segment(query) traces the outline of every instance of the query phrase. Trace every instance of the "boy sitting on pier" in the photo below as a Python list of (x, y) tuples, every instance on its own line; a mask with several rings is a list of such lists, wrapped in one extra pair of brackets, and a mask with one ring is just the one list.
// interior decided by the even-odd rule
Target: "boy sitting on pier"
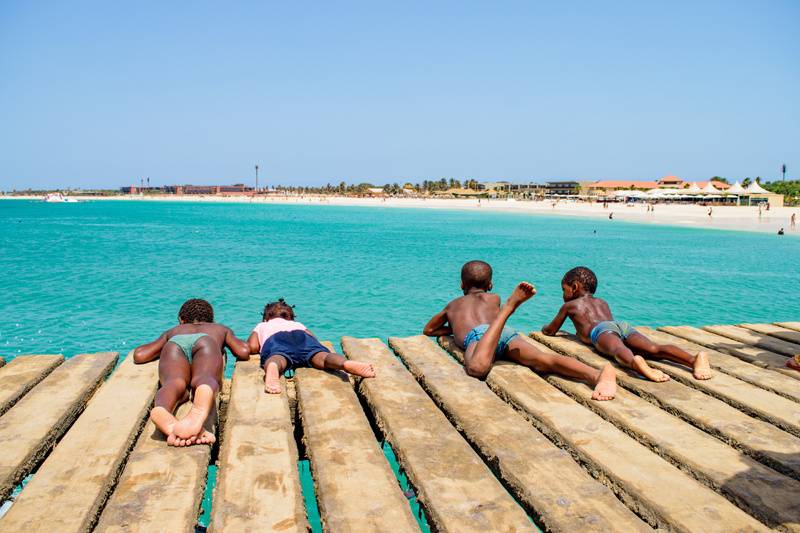
[[(249, 360), (249, 350), (246, 343), (236, 337), (230, 328), (213, 322), (214, 318), (213, 308), (207, 301), (200, 299), (189, 299), (181, 306), (178, 317), (180, 324), (164, 332), (154, 341), (137, 347), (133, 353), (134, 363), (141, 364), (159, 358), (159, 377), (160, 387), (156, 393), (155, 404), (150, 413), (151, 420), (167, 437), (167, 444), (174, 446), (186, 446), (196, 444), (213, 444), (215, 436), (204, 428), (204, 424), (214, 406), (215, 396), (219, 390), (224, 366), (223, 348), (228, 347), (238, 359)], [(179, 421), (173, 414), (177, 405), (189, 400), (189, 387), (193, 393), (192, 409)]]
[(531, 368), (539, 373), (551, 373), (579, 379), (594, 387), (592, 398), (596, 400), (611, 400), (616, 392), (616, 373), (611, 364), (607, 365), (600, 371), (570, 357), (542, 352), (533, 345), (519, 337), (518, 333), (506, 325), (506, 321), (521, 304), (535, 295), (535, 288), (528, 282), (519, 283), (507, 301), (501, 306), (499, 295), (489, 293), (492, 288), (492, 268), (488, 263), (481, 261), (471, 261), (463, 265), (461, 272), (461, 286), (464, 296), (454, 299), (441, 311), (432, 317), (423, 330), (424, 335), (433, 336), (453, 335), (458, 346), (464, 349), (464, 365), (467, 375), (483, 380), (489, 372), (496, 358), (503, 358)]
[(311, 366), (318, 369), (342, 370), (348, 373), (365, 378), (370, 378), (376, 376), (372, 364), (349, 360), (340, 355), (333, 353), (320, 343), (312, 333), (302, 324), (296, 321), (293, 308), (281, 298), (275, 302), (268, 303), (263, 310), (263, 321), (256, 325), (247, 341), (249, 353), (260, 354), (260, 364), (265, 372), (265, 392), (272, 394), (281, 394), (280, 376), (285, 371), (293, 368)]
[(711, 379), (712, 375), (707, 356), (702, 350), (695, 355), (691, 355), (676, 346), (656, 344), (624, 321), (615, 321), (607, 303), (603, 300), (594, 296), (597, 286), (597, 278), (591, 270), (585, 267), (576, 267), (566, 273), (561, 281), (564, 304), (552, 322), (542, 328), (543, 334), (551, 336), (556, 335), (566, 318), (570, 318), (575, 326), (577, 334), (584, 343), (591, 344), (602, 354), (612, 356), (621, 364), (656, 382), (663, 382), (671, 379), (666, 374), (649, 366), (642, 356), (658, 359), (667, 359), (692, 368), (694, 377), (699, 380)]

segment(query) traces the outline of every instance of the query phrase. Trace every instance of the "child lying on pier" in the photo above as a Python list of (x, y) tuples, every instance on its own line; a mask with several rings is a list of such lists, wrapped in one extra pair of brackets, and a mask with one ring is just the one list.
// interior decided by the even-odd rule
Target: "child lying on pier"
[(519, 283), (507, 301), (501, 306), (499, 296), (488, 292), (493, 288), (491, 265), (482, 261), (471, 261), (463, 265), (461, 272), (461, 286), (464, 296), (454, 299), (441, 311), (432, 317), (422, 332), (428, 336), (453, 335), (458, 346), (465, 350), (464, 365), (467, 374), (483, 380), (489, 372), (496, 358), (503, 358), (521, 364), (541, 373), (551, 373), (579, 379), (594, 387), (592, 398), (596, 400), (611, 400), (616, 394), (616, 373), (611, 364), (607, 365), (600, 371), (570, 357), (542, 352), (533, 345), (519, 337), (518, 333), (506, 325), (506, 321), (521, 304), (535, 295), (535, 288), (530, 283), (524, 282)]
[(366, 378), (375, 377), (375, 372), (371, 364), (346, 359), (342, 356), (331, 352), (317, 340), (315, 336), (302, 324), (296, 321), (293, 307), (289, 305), (282, 298), (266, 305), (263, 312), (263, 321), (255, 326), (247, 342), (250, 354), (260, 354), (260, 364), (265, 372), (265, 392), (278, 395), (281, 391), (280, 376), (288, 369), (311, 366), (318, 369), (342, 370), (350, 374)]
[[(150, 413), (151, 420), (167, 437), (168, 444), (174, 446), (186, 446), (196, 444), (213, 444), (215, 436), (203, 427), (215, 403), (215, 395), (219, 392), (224, 365), (223, 348), (228, 347), (237, 358), (245, 360), (249, 358), (249, 350), (246, 343), (235, 336), (230, 328), (213, 322), (214, 318), (213, 308), (207, 301), (200, 299), (189, 299), (181, 306), (178, 316), (180, 324), (164, 332), (155, 341), (136, 347), (133, 355), (135, 363), (140, 364), (159, 359), (159, 377), (160, 387), (156, 394), (154, 406)], [(180, 421), (173, 414), (177, 405), (188, 401), (191, 387), (193, 401), (192, 408)]]
[(566, 273), (561, 281), (564, 304), (552, 322), (542, 328), (543, 334), (552, 336), (556, 335), (566, 318), (570, 318), (575, 326), (577, 334), (583, 342), (594, 345), (599, 352), (613, 357), (621, 364), (634, 370), (652, 381), (663, 382), (671, 379), (666, 374), (649, 366), (642, 356), (658, 359), (667, 359), (692, 368), (694, 377), (699, 380), (711, 379), (712, 375), (707, 356), (702, 350), (694, 356), (673, 345), (657, 344), (623, 321), (615, 321), (607, 303), (603, 300), (594, 296), (597, 286), (597, 278), (591, 270), (585, 267), (576, 267)]

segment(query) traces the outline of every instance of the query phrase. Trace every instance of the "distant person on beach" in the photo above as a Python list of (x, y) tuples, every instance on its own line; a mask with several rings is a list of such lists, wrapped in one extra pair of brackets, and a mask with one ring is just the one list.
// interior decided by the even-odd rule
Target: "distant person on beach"
[(784, 229), (785, 228), (780, 228), (777, 234), (779, 235), (783, 235), (785, 234)]
[(263, 310), (263, 321), (255, 326), (247, 341), (249, 353), (260, 354), (260, 365), (265, 372), (265, 392), (272, 394), (281, 394), (280, 376), (287, 370), (302, 367), (342, 371), (365, 378), (375, 377), (374, 367), (369, 363), (346, 360), (343, 356), (333, 353), (319, 342), (315, 336), (301, 323), (296, 321), (293, 307), (281, 298), (277, 301), (268, 303)]
[(699, 380), (711, 379), (712, 375), (707, 356), (702, 350), (694, 356), (673, 345), (657, 345), (626, 322), (614, 320), (609, 307), (605, 301), (594, 296), (597, 286), (597, 278), (591, 270), (585, 267), (576, 267), (566, 273), (561, 281), (564, 304), (552, 322), (541, 329), (544, 334), (552, 336), (556, 335), (567, 318), (571, 319), (579, 337), (584, 343), (591, 344), (601, 353), (614, 357), (620, 364), (630, 368), (655, 382), (663, 382), (670, 379), (666, 374), (649, 366), (640, 354), (653, 359), (667, 359), (692, 368), (694, 377)]
[(610, 219), (608, 220), (613, 220), (613, 212), (610, 212), (608, 218)]
[(506, 325), (507, 320), (521, 304), (535, 295), (535, 288), (528, 282), (520, 282), (501, 307), (499, 295), (489, 293), (493, 287), (491, 265), (482, 261), (471, 261), (463, 265), (461, 272), (461, 288), (464, 295), (451, 301), (424, 326), (423, 333), (428, 336), (453, 335), (457, 345), (464, 350), (464, 368), (468, 375), (483, 380), (497, 358), (509, 360), (528, 367), (540, 373), (552, 373), (578, 379), (585, 382), (595, 389), (591, 397), (596, 400), (611, 400), (616, 394), (616, 372), (610, 364), (599, 371), (573, 358), (543, 352), (521, 338), (518, 333)]
[[(163, 333), (154, 341), (137, 347), (133, 354), (134, 362), (140, 364), (159, 359), (159, 377), (160, 387), (156, 393), (155, 404), (150, 413), (150, 418), (160, 431), (166, 435), (168, 444), (174, 446), (186, 446), (194, 444), (211, 444), (215, 442), (215, 436), (205, 429), (204, 425), (215, 404), (215, 395), (219, 392), (224, 365), (223, 349), (227, 346), (239, 360), (249, 360), (249, 350), (246, 343), (236, 337), (229, 327), (214, 323), (213, 307), (203, 299), (189, 299), (181, 307), (178, 314), (179, 324)], [(190, 412), (179, 421), (173, 414), (177, 405), (189, 400), (191, 389), (193, 402)]]
[(790, 227), (791, 229), (795, 229), (796, 225), (796, 215), (797, 214), (793, 213), (790, 218)]
[(714, 208), (710, 207), (709, 206), (708, 215), (709, 218), (712, 217), (713, 209)]

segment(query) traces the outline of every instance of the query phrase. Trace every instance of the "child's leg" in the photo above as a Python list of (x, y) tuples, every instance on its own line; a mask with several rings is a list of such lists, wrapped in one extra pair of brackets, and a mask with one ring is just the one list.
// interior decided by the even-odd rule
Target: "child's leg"
[(464, 367), (468, 375), (482, 379), (488, 374), (494, 361), (497, 347), (504, 327), (508, 319), (519, 306), (535, 294), (535, 289), (530, 283), (520, 282), (507, 300), (502, 306), (497, 316), (491, 323), (481, 339), (467, 347), (464, 356)]
[(265, 392), (272, 394), (280, 394), (282, 391), (280, 381), (280, 377), (286, 369), (288, 365), (288, 360), (283, 355), (275, 354), (268, 357), (265, 361), (263, 367), (265, 374)]
[(150, 418), (159, 430), (168, 437), (168, 444), (176, 445), (176, 438), (173, 434), (174, 425), (177, 421), (173, 414), (178, 403), (185, 402), (189, 397), (190, 367), (189, 363), (180, 347), (173, 343), (167, 342), (163, 348), (159, 360), (159, 377), (160, 387), (156, 393), (154, 406), (150, 413)]
[(204, 423), (214, 407), (215, 396), (219, 390), (224, 361), (220, 347), (212, 337), (206, 336), (199, 339), (195, 344), (193, 348), (191, 372), (192, 372), (191, 387), (194, 392), (193, 402), (191, 410), (180, 420), (174, 425), (174, 433), (180, 439), (189, 439), (194, 437), (201, 443), (210, 443), (215, 440), (214, 436), (203, 428)]
[(533, 369), (539, 373), (551, 373), (578, 379), (594, 387), (592, 398), (596, 400), (609, 400), (614, 398), (616, 391), (616, 372), (611, 364), (607, 364), (602, 370), (595, 369), (573, 358), (562, 355), (547, 353), (540, 350), (530, 343), (523, 340), (515, 338), (510, 343), (505, 355), (508, 359)]
[(710, 379), (712, 374), (709, 362), (705, 352), (699, 352), (694, 356), (676, 346), (666, 344), (662, 345), (652, 342), (649, 338), (638, 332), (630, 335), (624, 343), (637, 353), (643, 354), (646, 357), (661, 359), (667, 359), (692, 368), (694, 377), (701, 380)]
[(375, 376), (375, 372), (372, 364), (363, 362), (349, 360), (338, 354), (327, 352), (317, 352), (310, 360), (311, 365), (315, 368), (319, 369), (342, 370), (350, 374), (366, 378), (370, 378)]
[(602, 353), (614, 357), (619, 363), (636, 371), (652, 381), (659, 382), (667, 381), (671, 378), (662, 372), (649, 366), (642, 356), (633, 354), (630, 349), (626, 346), (618, 335), (612, 332), (602, 333), (597, 339), (596, 348)]

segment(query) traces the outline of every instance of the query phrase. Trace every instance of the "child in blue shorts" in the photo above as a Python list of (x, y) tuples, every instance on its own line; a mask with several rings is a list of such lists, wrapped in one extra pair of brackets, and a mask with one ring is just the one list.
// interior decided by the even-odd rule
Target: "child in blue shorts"
[(263, 313), (263, 321), (255, 326), (247, 342), (252, 354), (260, 354), (260, 364), (265, 372), (265, 392), (278, 395), (281, 391), (280, 376), (287, 370), (300, 367), (312, 367), (320, 369), (342, 370), (350, 374), (366, 378), (375, 377), (374, 367), (370, 364), (346, 359), (340, 355), (333, 353), (319, 342), (313, 334), (301, 323), (296, 321), (293, 308), (282, 299), (266, 304)]

